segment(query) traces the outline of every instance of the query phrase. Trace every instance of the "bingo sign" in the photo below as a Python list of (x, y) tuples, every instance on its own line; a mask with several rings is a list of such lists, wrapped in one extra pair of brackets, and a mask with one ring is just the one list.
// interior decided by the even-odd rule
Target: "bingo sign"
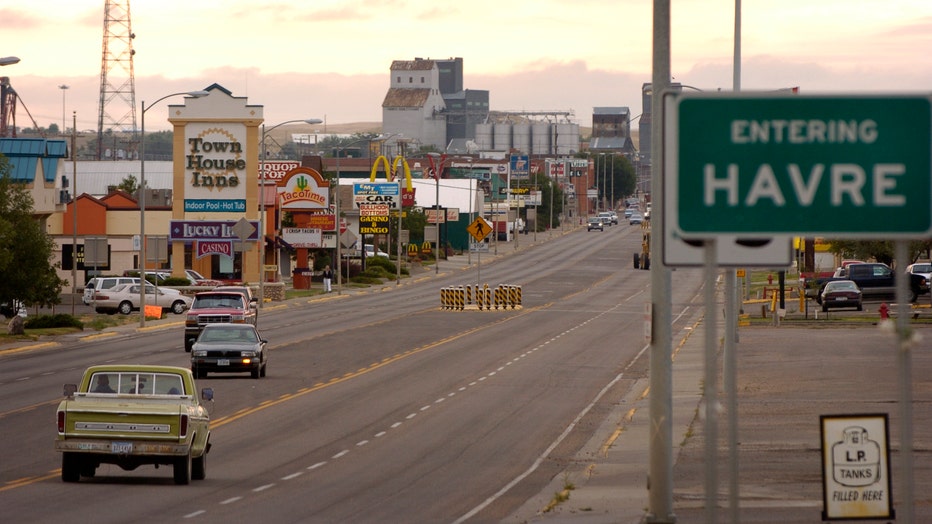
[(386, 204), (359, 204), (359, 230), (360, 234), (388, 234), (390, 223), (390, 207)]

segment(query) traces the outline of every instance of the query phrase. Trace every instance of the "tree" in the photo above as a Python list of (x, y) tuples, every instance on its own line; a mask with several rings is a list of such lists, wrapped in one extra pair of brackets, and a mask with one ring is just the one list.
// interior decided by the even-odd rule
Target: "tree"
[[(868, 261), (872, 259), (892, 266), (894, 261), (894, 242), (882, 240), (863, 241), (855, 240), (829, 240), (829, 250), (843, 258), (855, 259)], [(913, 263), (924, 254), (928, 255), (932, 241), (910, 241), (908, 249), (910, 259), (906, 261), (900, 267)]]
[(133, 175), (127, 175), (116, 188), (123, 191), (133, 196), (139, 188), (138, 182), (137, 178)]
[(173, 131), (159, 131), (157, 132), (148, 133), (144, 136), (145, 144), (145, 156), (147, 161), (170, 161), (173, 157)]
[(11, 303), (16, 299), (28, 306), (50, 307), (59, 303), (62, 288), (69, 283), (57, 277), (56, 265), (51, 263), (55, 246), (54, 240), (44, 229), (41, 222), (33, 216), (33, 200), (29, 192), (22, 184), (12, 180), (10, 165), (6, 157), (0, 155), (0, 274), (4, 275), (0, 282), (0, 302)]
[(535, 173), (530, 176), (528, 182), (524, 185), (532, 185), (540, 190), (541, 194), (541, 204), (537, 210), (537, 216), (536, 231), (544, 231), (552, 224), (555, 229), (560, 226), (560, 217), (563, 212), (564, 197), (564, 193), (563, 189), (553, 183), (554, 181), (548, 176), (542, 173)]

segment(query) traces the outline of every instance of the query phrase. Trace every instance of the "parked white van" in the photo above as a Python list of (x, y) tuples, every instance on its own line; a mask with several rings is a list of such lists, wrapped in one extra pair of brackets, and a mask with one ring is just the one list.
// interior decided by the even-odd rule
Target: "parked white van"
[(109, 289), (119, 284), (139, 284), (139, 277), (94, 277), (89, 280), (85, 286), (82, 299), (85, 305), (90, 305), (94, 300), (96, 292)]

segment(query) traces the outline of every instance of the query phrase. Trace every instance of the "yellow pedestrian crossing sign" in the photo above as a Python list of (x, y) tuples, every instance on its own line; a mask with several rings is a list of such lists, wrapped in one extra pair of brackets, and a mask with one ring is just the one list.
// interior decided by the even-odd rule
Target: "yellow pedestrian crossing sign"
[(474, 221), (466, 228), (468, 233), (478, 242), (482, 242), (492, 231), (492, 227), (486, 220), (481, 217), (477, 217), (475, 221)]

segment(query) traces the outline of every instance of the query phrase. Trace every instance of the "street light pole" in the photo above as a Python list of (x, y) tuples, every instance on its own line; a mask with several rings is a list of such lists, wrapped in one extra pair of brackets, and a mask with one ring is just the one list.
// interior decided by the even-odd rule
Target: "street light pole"
[(139, 251), (140, 283), (140, 327), (145, 327), (145, 295), (146, 285), (145, 260), (145, 195), (146, 191), (145, 174), (145, 113), (156, 104), (170, 97), (177, 96), (186, 96), (197, 98), (208, 95), (208, 91), (195, 91), (174, 93), (161, 97), (147, 107), (144, 100), (141, 104), (140, 176), (139, 194), (140, 220)]
[(71, 140), (72, 168), (72, 190), (73, 194), (72, 201), (72, 209), (73, 221), (72, 225), (73, 231), (72, 258), (72, 315), (75, 315), (75, 303), (77, 291), (77, 227), (78, 223), (77, 216), (77, 184), (76, 143), (76, 110), (73, 114), (73, 126)]
[(60, 134), (64, 135), (65, 131), (65, 103), (66, 101), (65, 96), (65, 92), (70, 86), (62, 84), (58, 86), (62, 91), (62, 128)]
[[(338, 270), (337, 275), (337, 280), (338, 294), (342, 293), (342, 272), (343, 268), (342, 259), (342, 244), (340, 226), (341, 228), (341, 210), (340, 187), (341, 174), (340, 161), (342, 155), (345, 150), (357, 144), (365, 142), (371, 146), (372, 138), (357, 140), (345, 145), (340, 146), (337, 150), (336, 165), (336, 193), (335, 197), (336, 215), (336, 250), (337, 266)], [(365, 245), (363, 245), (363, 260), (365, 256)], [(369, 154), (369, 147), (367, 147), (367, 159)], [(374, 137), (377, 139), (381, 137)]]
[(614, 212), (615, 208), (614, 185), (614, 152), (610, 153), (611, 161), (611, 175), (610, 173), (611, 181), (611, 198), (609, 210)]
[(312, 125), (322, 123), (320, 119), (298, 119), (282, 122), (271, 127), (267, 130), (264, 121), (262, 127), (261, 155), (262, 154), (261, 171), (259, 175), (260, 185), (259, 205), (260, 215), (259, 262), (260, 267), (259, 296), (260, 294), (259, 308), (263, 310), (265, 299), (264, 285), (265, 279), (265, 273), (264, 268), (265, 262), (266, 208), (265, 210), (266, 177), (267, 179), (266, 166), (267, 155), (266, 146), (266, 139), (267, 133), (285, 124), (303, 122)]

